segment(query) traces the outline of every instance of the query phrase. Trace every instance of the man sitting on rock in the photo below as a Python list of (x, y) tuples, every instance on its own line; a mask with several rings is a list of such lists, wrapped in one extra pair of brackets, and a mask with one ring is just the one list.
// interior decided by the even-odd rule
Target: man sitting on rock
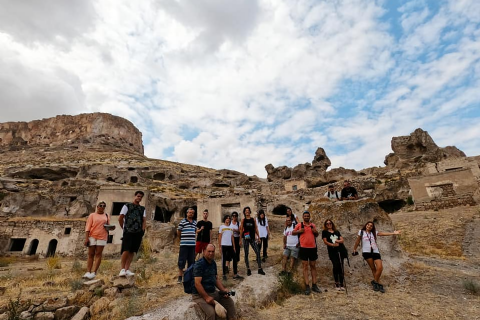
[(356, 200), (358, 199), (358, 195), (357, 190), (353, 187), (351, 185), (350, 181), (346, 180), (344, 182), (344, 187), (341, 192), (341, 196), (342, 200)]
[[(215, 300), (227, 310), (227, 319), (236, 319), (236, 312), (234, 302), (227, 293), (229, 291), (223, 286), (222, 282), (218, 279), (217, 270), (217, 266), (214, 260), (215, 254), (215, 246), (209, 243), (203, 252), (203, 257), (195, 263), (193, 271), (194, 281), (194, 285), (192, 289), (192, 300), (197, 303), (206, 315), (206, 320), (215, 320), (216, 316), (215, 307)], [(217, 287), (221, 291), (215, 291)]]
[(342, 200), (341, 193), (335, 190), (334, 185), (329, 185), (328, 187), (328, 191), (323, 195), (328, 198), (332, 201), (340, 201)]

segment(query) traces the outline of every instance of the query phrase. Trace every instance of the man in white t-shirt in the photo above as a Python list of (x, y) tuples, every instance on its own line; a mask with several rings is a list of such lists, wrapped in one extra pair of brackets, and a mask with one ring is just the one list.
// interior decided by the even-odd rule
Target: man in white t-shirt
[(329, 185), (328, 187), (328, 191), (323, 195), (328, 198), (332, 201), (340, 201), (342, 200), (341, 195), (341, 193), (337, 191), (335, 191), (334, 185)]
[[(293, 235), (292, 233), (294, 229), (292, 222), (291, 217), (286, 217), (286, 227), (284, 231), (283, 244), (284, 242), (284, 249), (282, 263), (282, 270), (280, 275), (288, 275), (292, 272), (295, 261), (298, 257), (299, 249), (299, 245), (298, 235)], [(286, 266), (288, 258), (290, 258), (290, 272), (286, 272)]]

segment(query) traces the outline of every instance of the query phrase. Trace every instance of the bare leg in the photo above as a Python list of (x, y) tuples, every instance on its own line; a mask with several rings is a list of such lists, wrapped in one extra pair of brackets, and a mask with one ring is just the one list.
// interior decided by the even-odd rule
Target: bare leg
[(129, 253), (128, 251), (124, 251), (122, 254), (121, 259), (121, 268), (126, 270), (126, 265)]
[(290, 257), (290, 269), (293, 274), (294, 268), (294, 266), (296, 259), (292, 257)]
[(370, 268), (372, 272), (374, 278), (375, 280), (376, 272), (376, 267), (374, 262), (373, 259), (369, 258), (371, 259), (366, 259), (366, 261)]
[(96, 246), (89, 246), (88, 249), (87, 267), (87, 272), (91, 272), (92, 270), (93, 263), (96, 249)]
[(374, 274), (374, 278), (377, 283), (378, 283), (382, 273), (383, 269), (383, 265), (382, 260), (375, 260), (374, 262), (376, 270), (376, 272)]
[(316, 261), (309, 261), (310, 269), (312, 277), (312, 285), (317, 283), (317, 276), (316, 265)]
[(303, 261), (302, 259), (303, 273), (305, 285), (309, 286), (309, 275), (308, 271), (309, 262), (307, 261)]
[(99, 268), (99, 267), (101, 263), (104, 246), (96, 246), (95, 255), (95, 260), (94, 267), (93, 269), (95, 273), (96, 273)]
[(135, 252), (128, 252), (127, 259), (125, 265), (125, 269), (128, 270), (130, 269), (131, 262), (133, 261), (134, 253)]
[(287, 256), (283, 256), (282, 263), (282, 270), (285, 271), (286, 271), (286, 266), (288, 257)]

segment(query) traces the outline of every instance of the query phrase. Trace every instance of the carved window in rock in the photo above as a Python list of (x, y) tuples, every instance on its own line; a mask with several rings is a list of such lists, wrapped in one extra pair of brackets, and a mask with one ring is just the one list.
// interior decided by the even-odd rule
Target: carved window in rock
[(112, 210), (111, 215), (114, 216), (119, 216), (122, 209), (125, 204), (129, 202), (113, 202)]
[(22, 252), (26, 242), (26, 238), (11, 238), (10, 240), (9, 251), (16, 252)]
[(223, 221), (223, 218), (227, 215), (232, 216), (230, 215), (234, 212), (241, 213), (242, 211), (240, 203), (229, 203), (227, 204), (222, 204), (221, 207), (221, 221)]
[(157, 221), (161, 222), (166, 223), (170, 222), (172, 215), (173, 217), (174, 211), (170, 211), (163, 207), (156, 206), (154, 216), (154, 220)]
[(448, 183), (444, 184), (440, 184), (427, 187), (427, 192), (430, 198), (436, 198), (451, 197), (456, 195), (456, 193), (453, 186), (453, 183)]
[(64, 231), (65, 236), (66, 235), (70, 235), (71, 233), (72, 228), (70, 227), (66, 227)]

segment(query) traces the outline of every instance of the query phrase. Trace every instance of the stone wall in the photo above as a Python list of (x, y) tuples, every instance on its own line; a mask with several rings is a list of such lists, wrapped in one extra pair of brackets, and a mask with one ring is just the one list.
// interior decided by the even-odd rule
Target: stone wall
[(27, 146), (47, 146), (51, 147), (58, 146), (67, 146), (90, 145), (100, 147), (115, 147), (133, 151), (143, 155), (142, 133), (129, 121), (123, 118), (104, 113), (92, 113), (90, 114), (82, 114), (74, 116), (61, 115), (56, 117), (28, 122), (14, 122), (0, 123), (0, 147), (12, 148), (12, 150), (17, 150)]
[[(49, 249), (55, 247), (54, 254), (65, 256), (76, 256), (84, 254), (85, 248), (83, 242), (85, 238), (85, 220), (49, 220), (45, 219), (33, 220), (10, 219), (0, 224), (0, 254), (23, 255), (37, 254), (41, 256), (47, 256)], [(25, 239), (23, 248), (19, 248), (22, 239)], [(18, 247), (12, 252), (12, 245)], [(19, 243), (14, 244), (15, 240)]]

